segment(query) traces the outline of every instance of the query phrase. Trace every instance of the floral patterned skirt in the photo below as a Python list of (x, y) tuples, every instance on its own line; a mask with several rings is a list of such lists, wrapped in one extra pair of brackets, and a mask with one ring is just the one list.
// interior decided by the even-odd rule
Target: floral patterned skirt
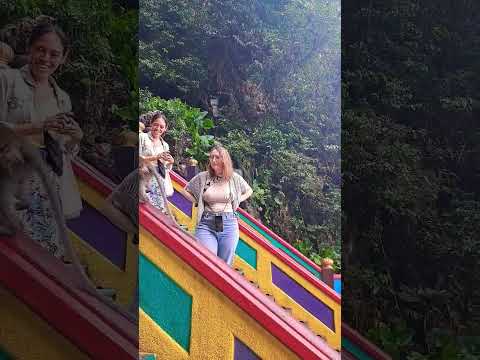
[[(160, 187), (154, 175), (152, 178), (149, 183), (147, 192), (147, 196), (150, 203), (155, 207), (163, 211), (165, 206), (164, 202), (160, 188)], [(162, 177), (160, 179), (163, 181)]]
[[(29, 205), (27, 209), (19, 212), (24, 228), (25, 235), (38, 242), (52, 254), (59, 258), (63, 256), (65, 249), (59, 237), (57, 224), (55, 220), (53, 208), (47, 192), (38, 174), (34, 173), (28, 178), (24, 179), (29, 201)], [(46, 165), (48, 182), (53, 185), (59, 198), (60, 191), (59, 178), (53, 171), (50, 166)]]

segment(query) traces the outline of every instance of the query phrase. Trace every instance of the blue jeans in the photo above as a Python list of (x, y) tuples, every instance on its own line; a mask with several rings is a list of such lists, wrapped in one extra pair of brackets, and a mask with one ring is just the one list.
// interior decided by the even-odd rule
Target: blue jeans
[(202, 215), (202, 219), (197, 226), (195, 236), (202, 245), (226, 262), (231, 267), (239, 239), (239, 229), (237, 217), (237, 214), (233, 212), (227, 213), (218, 213), (222, 216), (223, 224), (223, 231), (221, 232), (214, 231), (214, 224), (215, 214), (206, 212)]

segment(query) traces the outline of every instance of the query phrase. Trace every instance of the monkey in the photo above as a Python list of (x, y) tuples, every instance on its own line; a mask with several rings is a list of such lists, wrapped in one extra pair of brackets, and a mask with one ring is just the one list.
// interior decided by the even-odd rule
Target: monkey
[(37, 148), (25, 139), (15, 133), (13, 129), (4, 124), (0, 123), (0, 235), (13, 236), (22, 230), (21, 221), (16, 211), (19, 206), (19, 199), (25, 199), (26, 188), (23, 179), (28, 178), (34, 171), (38, 174), (51, 202), (54, 218), (57, 225), (59, 238), (65, 249), (65, 255), (67, 259), (62, 259), (66, 264), (71, 263), (79, 275), (80, 281), (76, 286), (78, 290), (83, 291), (101, 301), (111, 308), (122, 313), (133, 322), (135, 320), (111, 300), (101, 295), (87, 275), (75, 252), (68, 236), (68, 232), (61, 206), (59, 197), (54, 188), (53, 184), (48, 180), (46, 164)]
[[(16, 135), (12, 129), (4, 124), (0, 124), (0, 213), (1, 217), (0, 230), (1, 235), (13, 236), (21, 227), (21, 223), (15, 211), (26, 207), (26, 185), (24, 180), (32, 171), (36, 171), (39, 175), (50, 197), (55, 193), (46, 176), (46, 171), (44, 163), (36, 149), (31, 145)], [(60, 205), (53, 202), (53, 209), (56, 216), (57, 214), (57, 209)], [(61, 234), (64, 229), (59, 229)]]

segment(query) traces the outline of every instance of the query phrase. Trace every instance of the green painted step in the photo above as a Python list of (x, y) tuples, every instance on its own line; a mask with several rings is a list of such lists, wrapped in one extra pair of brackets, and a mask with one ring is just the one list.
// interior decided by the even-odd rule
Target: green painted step
[(252, 268), (257, 269), (257, 251), (252, 247), (245, 242), (240, 238), (237, 246), (236, 253), (239, 257), (252, 267)]
[(342, 348), (343, 348), (353, 355), (354, 355), (356, 359), (361, 360), (373, 360), (372, 358), (365, 353), (349, 340), (347, 338), (343, 337), (342, 338)]
[(140, 283), (140, 308), (159, 326), (173, 339), (188, 352), (190, 346), (192, 303), (192, 296), (183, 289), (172, 279), (142, 254), (139, 257), (139, 278), (143, 280)]
[(0, 360), (13, 360), (13, 358), (5, 351), (0, 347)]
[(141, 354), (140, 356), (140, 360), (156, 360), (157, 358), (155, 354)]

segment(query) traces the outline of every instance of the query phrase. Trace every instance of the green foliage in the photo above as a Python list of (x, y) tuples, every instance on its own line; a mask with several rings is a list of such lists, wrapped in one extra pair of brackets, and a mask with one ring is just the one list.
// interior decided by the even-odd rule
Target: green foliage
[[(480, 54), (478, 36), (479, 25), (474, 15), (479, 9), (470, 1), (457, 1), (453, 12), (448, 1), (363, 1), (343, 4), (343, 20), (350, 25), (342, 28), (344, 57), (342, 65), (342, 116), (343, 226), (343, 239), (353, 251), (344, 253), (344, 277), (355, 286), (345, 286), (342, 308), (343, 318), (370, 336), (396, 359), (457, 359), (478, 358), (472, 347), (463, 343), (463, 338), (478, 333), (479, 280), (477, 259), (480, 255), (479, 228), (480, 193), (478, 185), (479, 131), (475, 106), (478, 101), (478, 62), (473, 59)], [(439, 335), (435, 329), (445, 329), (447, 335)], [(399, 320), (390, 325), (391, 318)]]
[(193, 116), (188, 116), (184, 118), (185, 123), (191, 138), (191, 144), (186, 150), (186, 154), (201, 163), (206, 164), (208, 157), (208, 150), (212, 147), (214, 138), (213, 135), (206, 135), (201, 133), (214, 127), (213, 119), (205, 118), (209, 112), (203, 111)]
[[(156, 96), (167, 99), (179, 98), (191, 105), (206, 110), (212, 109), (209, 99), (213, 96), (218, 98), (220, 115), (211, 134), (229, 149), (236, 165), (253, 186), (254, 194), (247, 204), (247, 208), (293, 244), (305, 244), (305, 255), (315, 258), (328, 252), (334, 257), (339, 270), (340, 238), (340, 135), (340, 0), (316, 1), (270, 0), (254, 1), (146, 0), (140, 2), (140, 58), (141, 88), (150, 88)], [(189, 152), (201, 158), (202, 141), (197, 139)], [(330, 189), (329, 195), (323, 192), (324, 187)]]
[[(118, 116), (123, 120), (128, 123), (131, 130), (138, 131), (138, 118), (139, 114), (138, 110), (139, 106), (138, 68), (138, 46), (136, 42), (138, 30), (138, 11), (129, 10), (113, 18), (110, 25), (109, 42), (113, 52), (116, 56), (116, 62), (120, 67), (122, 74), (127, 77), (130, 93), (128, 104), (120, 108), (116, 107), (113, 108), (114, 114)], [(132, 41), (124, 41), (129, 38)]]
[[(57, 24), (64, 30), (71, 41), (71, 50), (66, 64), (60, 68), (56, 75), (61, 85), (69, 94), (72, 99), (73, 109), (86, 135), (85, 142), (91, 142), (98, 133), (108, 134), (108, 130), (114, 127), (127, 125), (135, 129), (138, 116), (137, 43), (138, 11), (128, 10), (115, 5), (109, 1), (91, 1), (87, 2), (47, 0), (2, 1), (0, 27), (22, 23), (30, 24), (32, 19), (40, 15), (45, 15), (55, 18)], [(16, 53), (21, 54), (27, 50), (24, 45), (29, 35), (28, 25), (23, 28), (25, 32), (18, 32)]]

